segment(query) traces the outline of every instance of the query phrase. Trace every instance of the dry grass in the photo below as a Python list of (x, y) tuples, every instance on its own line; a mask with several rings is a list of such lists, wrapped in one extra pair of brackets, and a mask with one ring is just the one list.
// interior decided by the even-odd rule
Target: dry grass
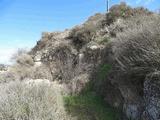
[(47, 79), (51, 80), (52, 78), (51, 72), (48, 67), (43, 64), (41, 64), (37, 65), (34, 61), (32, 57), (32, 56), (27, 53), (23, 51), (19, 50), (16, 54), (13, 55), (12, 59), (15, 60), (15, 63), (11, 66), (6, 74), (7, 75), (5, 79), (9, 79), (7, 78), (12, 77), (11, 79), (17, 80), (32, 79)]
[(33, 58), (28, 54), (23, 54), (19, 56), (18, 55), (16, 62), (21, 65), (26, 66), (33, 66), (34, 64)]
[(160, 33), (160, 17), (158, 16), (152, 16), (148, 17), (145, 17), (141, 19), (144, 21), (139, 24), (135, 25), (134, 28), (129, 28), (127, 29), (123, 32), (119, 34), (115, 40), (114, 47), (115, 57), (118, 63), (120, 64), (121, 68), (127, 71), (135, 69), (136, 70), (144, 70), (151, 71), (159, 69), (160, 61), (160, 48)]
[(1, 93), (0, 100), (0, 119), (3, 120), (71, 120), (71, 119), (67, 117), (63, 108), (63, 105), (61, 96), (62, 96), (58, 86), (50, 85), (49, 83), (45, 82), (40, 83), (42, 82), (41, 81), (36, 84), (36, 80), (32, 85), (32, 81), (28, 82), (21, 82), (15, 81), (17, 82), (12, 82), (5, 84), (0, 84), (0, 95)]

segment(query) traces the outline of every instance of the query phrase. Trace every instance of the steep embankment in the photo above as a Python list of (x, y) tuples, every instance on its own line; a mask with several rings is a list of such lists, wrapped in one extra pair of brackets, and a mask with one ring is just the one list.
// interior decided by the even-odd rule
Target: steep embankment
[(63, 32), (43, 33), (42, 38), (32, 50), (30, 53), (34, 59), (34, 62), (40, 62), (48, 68), (52, 76), (52, 80), (56, 80), (66, 84), (69, 92), (73, 94), (73, 95), (82, 92), (86, 87), (102, 96), (105, 101), (112, 106), (121, 110), (130, 118), (137, 120), (141, 119), (146, 120), (158, 120), (160, 115), (159, 103), (160, 99), (159, 71), (160, 59), (159, 53), (160, 33), (160, 16), (152, 13), (145, 9), (141, 8), (131, 8), (122, 3), (121, 5), (116, 5), (111, 8), (109, 13), (105, 15), (97, 14), (81, 25), (77, 26), (70, 30), (67, 30)]

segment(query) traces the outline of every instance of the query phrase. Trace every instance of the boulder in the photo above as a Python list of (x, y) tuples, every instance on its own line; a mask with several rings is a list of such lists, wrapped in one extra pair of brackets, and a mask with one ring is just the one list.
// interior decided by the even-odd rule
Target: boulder
[(160, 120), (160, 71), (156, 72), (150, 74), (146, 77), (146, 81), (144, 83), (144, 97), (145, 103), (146, 107), (145, 105), (145, 110), (143, 114), (143, 119), (146, 120)]

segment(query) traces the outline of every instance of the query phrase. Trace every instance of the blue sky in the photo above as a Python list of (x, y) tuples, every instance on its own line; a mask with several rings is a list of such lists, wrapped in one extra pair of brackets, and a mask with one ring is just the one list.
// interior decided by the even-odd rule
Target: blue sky
[[(29, 48), (33, 47), (40, 38), (42, 32), (47, 31), (51, 32), (52, 31), (61, 31), (67, 28), (70, 28), (78, 24), (82, 23), (90, 16), (98, 12), (104, 13), (106, 9), (105, 0), (0, 0), (0, 63), (9, 63), (9, 59), (12, 54), (19, 48)], [(158, 0), (126, 0), (127, 3), (132, 6), (144, 6), (154, 11), (159, 8), (160, 8), (160, 1)], [(120, 2), (120, 0), (110, 0), (110, 4), (112, 5)]]

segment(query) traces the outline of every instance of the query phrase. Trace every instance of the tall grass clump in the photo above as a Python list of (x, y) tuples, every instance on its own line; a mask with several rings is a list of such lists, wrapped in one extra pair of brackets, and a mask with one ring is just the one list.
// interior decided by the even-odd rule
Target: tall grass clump
[(119, 64), (121, 68), (127, 72), (135, 70), (138, 71), (142, 71), (139, 73), (150, 71), (154, 71), (159, 69), (160, 63), (160, 20), (160, 16), (156, 15), (151, 15), (153, 16), (142, 16), (140, 23), (131, 28), (126, 29), (124, 32), (118, 34), (114, 41), (113, 49), (115, 56), (116, 60)]
[(40, 84), (41, 83), (35, 84), (37, 83), (32, 84), (32, 82), (28, 83), (30, 82), (23, 83), (25, 82), (21, 82), (15, 81), (17, 82), (12, 82), (5, 84), (0, 84), (0, 95), (1, 93), (0, 100), (0, 119), (3, 120), (63, 120), (61, 119), (66, 120), (64, 111), (60, 109), (59, 103), (60, 99), (58, 94), (61, 94), (57, 92), (54, 87), (46, 83)]

